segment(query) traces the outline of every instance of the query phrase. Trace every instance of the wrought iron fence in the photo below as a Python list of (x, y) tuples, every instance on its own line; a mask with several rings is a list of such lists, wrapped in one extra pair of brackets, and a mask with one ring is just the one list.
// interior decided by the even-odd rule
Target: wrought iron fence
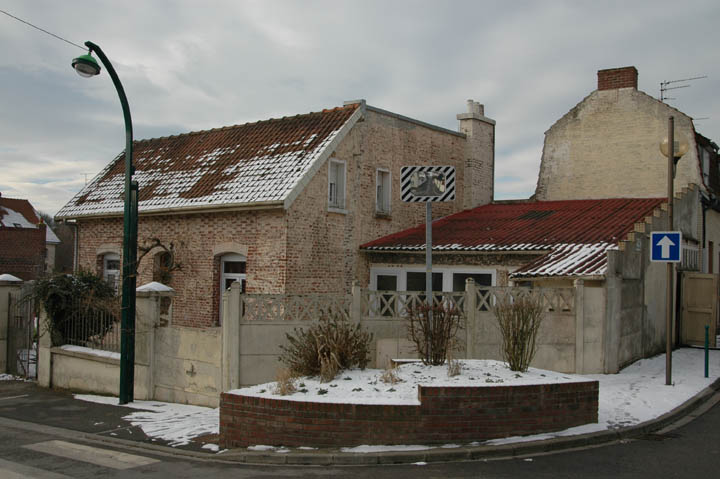
[(120, 352), (121, 324), (119, 314), (113, 308), (96, 307), (76, 307), (72, 313), (60, 323), (54, 323), (53, 342), (79, 346), (88, 348), (114, 352)]

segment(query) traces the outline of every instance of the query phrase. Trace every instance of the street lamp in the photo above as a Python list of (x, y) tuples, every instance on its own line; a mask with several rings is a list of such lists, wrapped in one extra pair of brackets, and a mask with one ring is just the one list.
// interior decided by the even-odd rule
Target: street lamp
[(89, 41), (84, 43), (89, 49), (88, 53), (74, 59), (72, 65), (79, 75), (87, 78), (98, 75), (102, 69), (91, 54), (95, 52), (108, 72), (118, 93), (124, 115), (126, 138), (125, 161), (124, 201), (123, 260), (121, 326), (121, 348), (120, 371), (119, 404), (125, 404), (133, 401), (134, 395), (135, 320), (136, 300), (136, 272), (138, 209), (138, 183), (132, 180), (134, 169), (132, 162), (132, 122), (128, 102), (122, 85), (110, 61), (99, 46)]
[[(674, 128), (674, 117), (670, 116), (668, 122), (668, 136), (660, 143), (660, 152), (668, 158), (667, 169), (668, 225), (669, 230), (674, 230), (673, 211), (674, 186), (675, 168), (677, 163), (680, 159), (688, 150), (688, 144), (680, 134), (678, 140), (675, 139)], [(668, 261), (667, 266), (666, 297), (666, 385), (672, 385), (672, 318), (674, 291), (673, 286), (674, 270), (675, 264)]]

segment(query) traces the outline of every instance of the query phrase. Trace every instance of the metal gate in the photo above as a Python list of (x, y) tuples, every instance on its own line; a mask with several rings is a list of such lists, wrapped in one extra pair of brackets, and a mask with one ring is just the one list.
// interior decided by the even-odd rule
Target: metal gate
[(704, 346), (705, 336), (705, 325), (709, 326), (709, 347), (716, 347), (716, 338), (718, 306), (718, 276), (713, 274), (682, 272), (682, 307), (681, 330), (681, 343), (687, 345)]
[(24, 285), (20, 290), (10, 293), (7, 342), (7, 365), (8, 373), (28, 378), (36, 378), (37, 372), (37, 341), (38, 323), (35, 311), (34, 302), (31, 298), (31, 285)]

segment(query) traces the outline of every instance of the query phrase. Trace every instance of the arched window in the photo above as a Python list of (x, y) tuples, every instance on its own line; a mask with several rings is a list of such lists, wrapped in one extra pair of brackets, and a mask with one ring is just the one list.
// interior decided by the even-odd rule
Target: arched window
[(166, 251), (154, 255), (153, 274), (153, 281), (161, 283), (165, 285), (170, 285), (171, 279), (171, 271), (173, 259), (171, 254)]
[(220, 322), (222, 321), (222, 293), (228, 289), (234, 281), (239, 281), (241, 285), (241, 290), (244, 294), (246, 287), (246, 256), (234, 253), (223, 255), (220, 259), (220, 282), (219, 309), (218, 307)]
[(103, 255), (102, 266), (103, 264), (102, 273), (102, 278), (116, 289), (116, 293), (119, 289), (120, 279), (121, 275), (120, 270), (120, 255), (113, 253), (107, 253)]

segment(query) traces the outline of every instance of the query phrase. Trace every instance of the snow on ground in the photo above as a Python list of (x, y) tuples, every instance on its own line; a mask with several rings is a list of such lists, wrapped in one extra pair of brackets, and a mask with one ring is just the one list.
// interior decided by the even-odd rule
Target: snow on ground
[[(307, 392), (297, 392), (291, 396), (274, 396), (274, 382), (233, 391), (235, 393), (284, 399), (388, 404), (417, 404), (416, 384), (452, 385), (459, 386), (534, 384), (541, 382), (562, 382), (595, 379), (599, 381), (599, 422), (553, 433), (493, 440), (468, 445), (492, 445), (574, 435), (635, 425), (659, 417), (680, 405), (707, 387), (720, 376), (720, 351), (710, 351), (710, 378), (704, 378), (704, 352), (700, 349), (687, 348), (674, 351), (672, 369), (673, 385), (665, 386), (665, 355), (638, 361), (615, 375), (571, 375), (533, 369), (521, 374), (513, 373), (502, 363), (491, 361), (463, 361), (462, 375), (448, 378), (446, 367), (428, 367), (415, 363), (400, 366), (398, 376), (404, 381), (393, 384), (381, 382), (380, 378), (384, 372), (380, 370), (352, 371), (343, 372), (331, 383), (320, 383), (314, 378), (304, 378), (297, 381), (298, 388)], [(124, 418), (139, 427), (150, 437), (167, 440), (173, 445), (187, 444), (193, 437), (218, 433), (218, 409), (150, 401), (135, 401), (126, 405), (140, 410), (130, 414)], [(421, 450), (432, 448), (424, 445), (406, 445), (402, 446), (362, 446), (341, 449), (346, 452), (364, 453), (371, 452)], [(117, 398), (87, 395), (76, 395), (76, 399), (117, 405)], [(289, 449), (258, 445), (248, 449), (286, 453)], [(456, 443), (441, 447), (460, 447)]]
[[(122, 406), (139, 409), (122, 418), (128, 421), (134, 426), (139, 426), (148, 437), (160, 439), (168, 441), (172, 447), (189, 444), (193, 438), (209, 434), (219, 434), (219, 409), (204, 407), (155, 401), (145, 401), (137, 400)], [(75, 394), (74, 398), (85, 401), (105, 404), (118, 405), (118, 397)]]
[(396, 369), (397, 382), (383, 381), (384, 370), (372, 369), (361, 370), (357, 369), (343, 371), (331, 382), (323, 383), (317, 378), (303, 378), (296, 381), (297, 390), (294, 394), (281, 396), (275, 394), (275, 382), (230, 391), (231, 394), (240, 394), (245, 396), (262, 397), (296, 401), (328, 402), (350, 404), (374, 404), (419, 405), (418, 392), (418, 385), (449, 386), (496, 386), (575, 382), (585, 380), (582, 376), (564, 374), (531, 368), (526, 373), (517, 373), (512, 371), (502, 362), (490, 360), (462, 361), (461, 374), (448, 378), (447, 366), (428, 366), (418, 363), (403, 364)]

